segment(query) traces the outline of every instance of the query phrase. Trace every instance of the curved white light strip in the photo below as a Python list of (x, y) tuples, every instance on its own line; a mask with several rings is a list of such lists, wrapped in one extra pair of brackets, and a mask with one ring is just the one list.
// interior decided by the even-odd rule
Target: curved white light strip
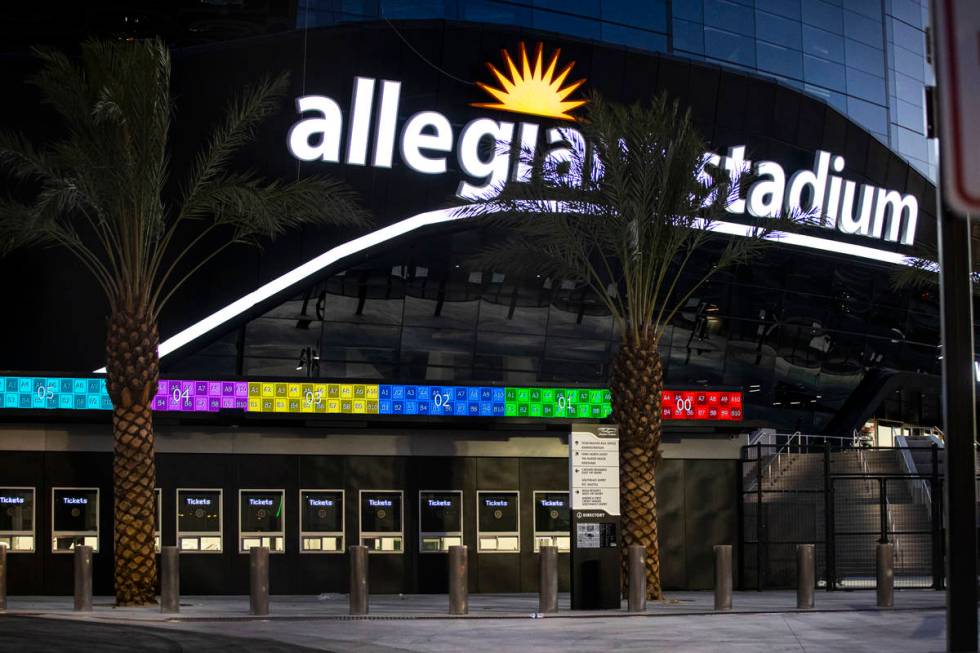
[[(307, 262), (251, 292), (164, 341), (159, 347), (159, 354), (161, 358), (248, 310), (254, 306), (323, 269), (345, 258), (423, 227), (468, 218), (456, 208), (446, 208), (421, 213), (332, 248)], [(797, 233), (773, 232), (767, 237), (786, 244), (873, 260), (879, 262), (907, 265), (909, 260), (905, 255), (875, 248), (834, 241)], [(716, 232), (740, 236), (750, 236), (757, 228), (737, 223), (715, 221), (711, 228)], [(100, 374), (107, 373), (104, 367), (94, 371)]]

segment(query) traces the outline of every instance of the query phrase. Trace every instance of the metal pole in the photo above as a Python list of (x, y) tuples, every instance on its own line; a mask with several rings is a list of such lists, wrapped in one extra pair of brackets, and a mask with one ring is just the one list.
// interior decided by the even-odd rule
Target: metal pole
[(264, 616), (269, 614), (269, 547), (253, 547), (249, 550), (250, 560), (250, 611), (252, 615)]
[(448, 563), (449, 567), (449, 615), (463, 615), (468, 614), (468, 575), (467, 571), (468, 561), (468, 548), (464, 545), (454, 545), (449, 547)]
[(880, 535), (878, 543), (888, 543), (888, 523), (887, 500), (887, 488), (886, 479), (878, 478), (879, 492), (879, 527)]
[(160, 605), (162, 613), (178, 613), (180, 593), (179, 588), (179, 554), (177, 546), (163, 546), (161, 552), (161, 592)]
[(836, 544), (834, 515), (835, 503), (834, 505), (833, 483), (831, 477), (831, 448), (829, 442), (825, 442), (824, 457), (824, 499), (825, 521), (825, 574), (826, 580), (825, 584), (827, 592), (834, 591), (836, 583)]
[[(977, 550), (975, 458), (976, 424), (975, 402), (976, 384), (974, 365), (971, 229), (969, 216), (959, 216), (943, 203), (943, 175), (952, 172), (944, 169), (940, 158), (937, 177), (937, 235), (939, 259), (940, 307), (942, 342), (942, 401), (945, 447), (944, 499), (946, 564), (946, 638), (948, 651), (977, 651), (978, 630), (977, 607)], [(933, 113), (937, 130), (941, 133), (943, 92), (937, 88)], [(936, 59), (937, 79), (944, 80), (948, 73), (943, 67), (943, 57)], [(934, 0), (930, 4), (933, 26), (940, 26)], [(932, 32), (932, 51), (937, 53), (936, 34), (941, 31), (935, 28)]]
[(7, 607), (7, 547), (3, 546), (0, 546), (0, 611), (6, 611)]
[(894, 601), (894, 545), (890, 543), (881, 543), (877, 545), (876, 555), (877, 607), (892, 608)]
[(763, 506), (763, 494), (762, 490), (763, 484), (762, 461), (762, 445), (757, 443), (757, 483), (756, 496), (757, 500), (756, 517), (757, 522), (756, 527), (757, 532), (756, 559), (756, 569), (757, 591), (763, 590), (763, 560), (764, 554), (763, 549), (764, 529)]
[(732, 610), (732, 545), (714, 545), (715, 559), (715, 572), (714, 605), (715, 610)]
[(93, 551), (91, 546), (75, 546), (74, 551), (74, 611), (92, 611), (93, 607), (92, 594), (92, 559)]
[(797, 609), (812, 609), (814, 605), (815, 581), (815, 544), (801, 544), (796, 547), (797, 559)]
[(632, 543), (628, 548), (628, 612), (646, 612), (646, 607), (646, 550), (644, 546)]
[(558, 551), (557, 546), (540, 546), (539, 593), (539, 613), (553, 613), (558, 612)]
[(369, 610), (368, 563), (369, 556), (367, 547), (362, 545), (354, 545), (349, 547), (350, 559), (350, 578), (349, 615), (367, 615)]
[(943, 529), (942, 484), (940, 478), (938, 455), (939, 449), (937, 444), (933, 444), (931, 448), (932, 460), (931, 490), (930, 494), (931, 500), (932, 559), (933, 589), (940, 590), (944, 589), (944, 552)]

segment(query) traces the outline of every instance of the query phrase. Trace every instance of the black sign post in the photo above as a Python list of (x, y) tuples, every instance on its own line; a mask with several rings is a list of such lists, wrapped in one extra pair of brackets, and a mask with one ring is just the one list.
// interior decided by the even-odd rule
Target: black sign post
[(933, 50), (936, 54), (939, 104), (934, 114), (939, 122), (942, 160), (937, 188), (937, 231), (941, 301), (943, 416), (945, 445), (944, 496), (946, 535), (946, 626), (948, 651), (977, 651), (978, 626), (977, 599), (976, 434), (975, 396), (977, 379), (974, 364), (973, 321), (973, 276), (970, 215), (956, 213), (951, 203), (967, 211), (977, 205), (976, 198), (971, 204), (969, 194), (977, 192), (975, 147), (977, 107), (974, 81), (978, 73), (980, 45), (980, 11), (976, 3), (959, 0), (939, 0), (932, 3), (934, 32)]
[(621, 605), (620, 568), (619, 442), (617, 426), (612, 425), (574, 424), (569, 439), (569, 459), (571, 510), (571, 609), (618, 609)]

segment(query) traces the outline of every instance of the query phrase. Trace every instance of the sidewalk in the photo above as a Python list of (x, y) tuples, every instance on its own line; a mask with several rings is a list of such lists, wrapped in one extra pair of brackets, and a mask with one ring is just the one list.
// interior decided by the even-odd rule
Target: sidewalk
[(851, 653), (920, 653), (945, 650), (945, 593), (923, 590), (896, 592), (895, 609), (877, 610), (874, 591), (817, 593), (815, 611), (796, 611), (794, 592), (737, 592), (732, 613), (714, 613), (711, 592), (670, 592), (666, 601), (651, 603), (646, 614), (630, 615), (624, 611), (569, 612), (567, 594), (561, 597), (559, 614), (537, 616), (537, 595), (470, 595), (470, 615), (461, 618), (447, 615), (447, 595), (371, 596), (371, 615), (349, 618), (346, 594), (317, 597), (272, 596), (270, 617), (253, 617), (248, 614), (248, 597), (183, 597), (179, 615), (161, 615), (158, 609), (114, 609), (110, 597), (97, 597), (92, 613), (73, 613), (70, 597), (10, 597), (8, 617), (0, 617), (0, 649), (23, 651), (76, 651), (82, 641), (88, 650), (153, 652), (179, 650), (231, 651), (241, 653), (328, 651), (334, 653), (475, 653), (581, 651), (700, 653), (818, 652)]

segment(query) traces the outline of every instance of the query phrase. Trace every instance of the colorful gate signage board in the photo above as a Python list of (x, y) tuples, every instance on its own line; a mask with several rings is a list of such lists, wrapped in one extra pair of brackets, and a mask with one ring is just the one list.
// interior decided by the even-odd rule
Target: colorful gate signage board
[[(151, 405), (156, 412), (216, 412), (224, 410), (258, 413), (489, 417), (493, 418), (578, 419), (601, 420), (612, 414), (610, 391), (604, 388), (432, 385), (275, 381), (245, 381), (161, 379)], [(104, 378), (34, 377), (0, 376), (0, 409), (27, 410), (112, 410)], [(738, 391), (690, 390), (664, 390), (662, 414), (663, 420), (742, 421), (742, 393)]]

